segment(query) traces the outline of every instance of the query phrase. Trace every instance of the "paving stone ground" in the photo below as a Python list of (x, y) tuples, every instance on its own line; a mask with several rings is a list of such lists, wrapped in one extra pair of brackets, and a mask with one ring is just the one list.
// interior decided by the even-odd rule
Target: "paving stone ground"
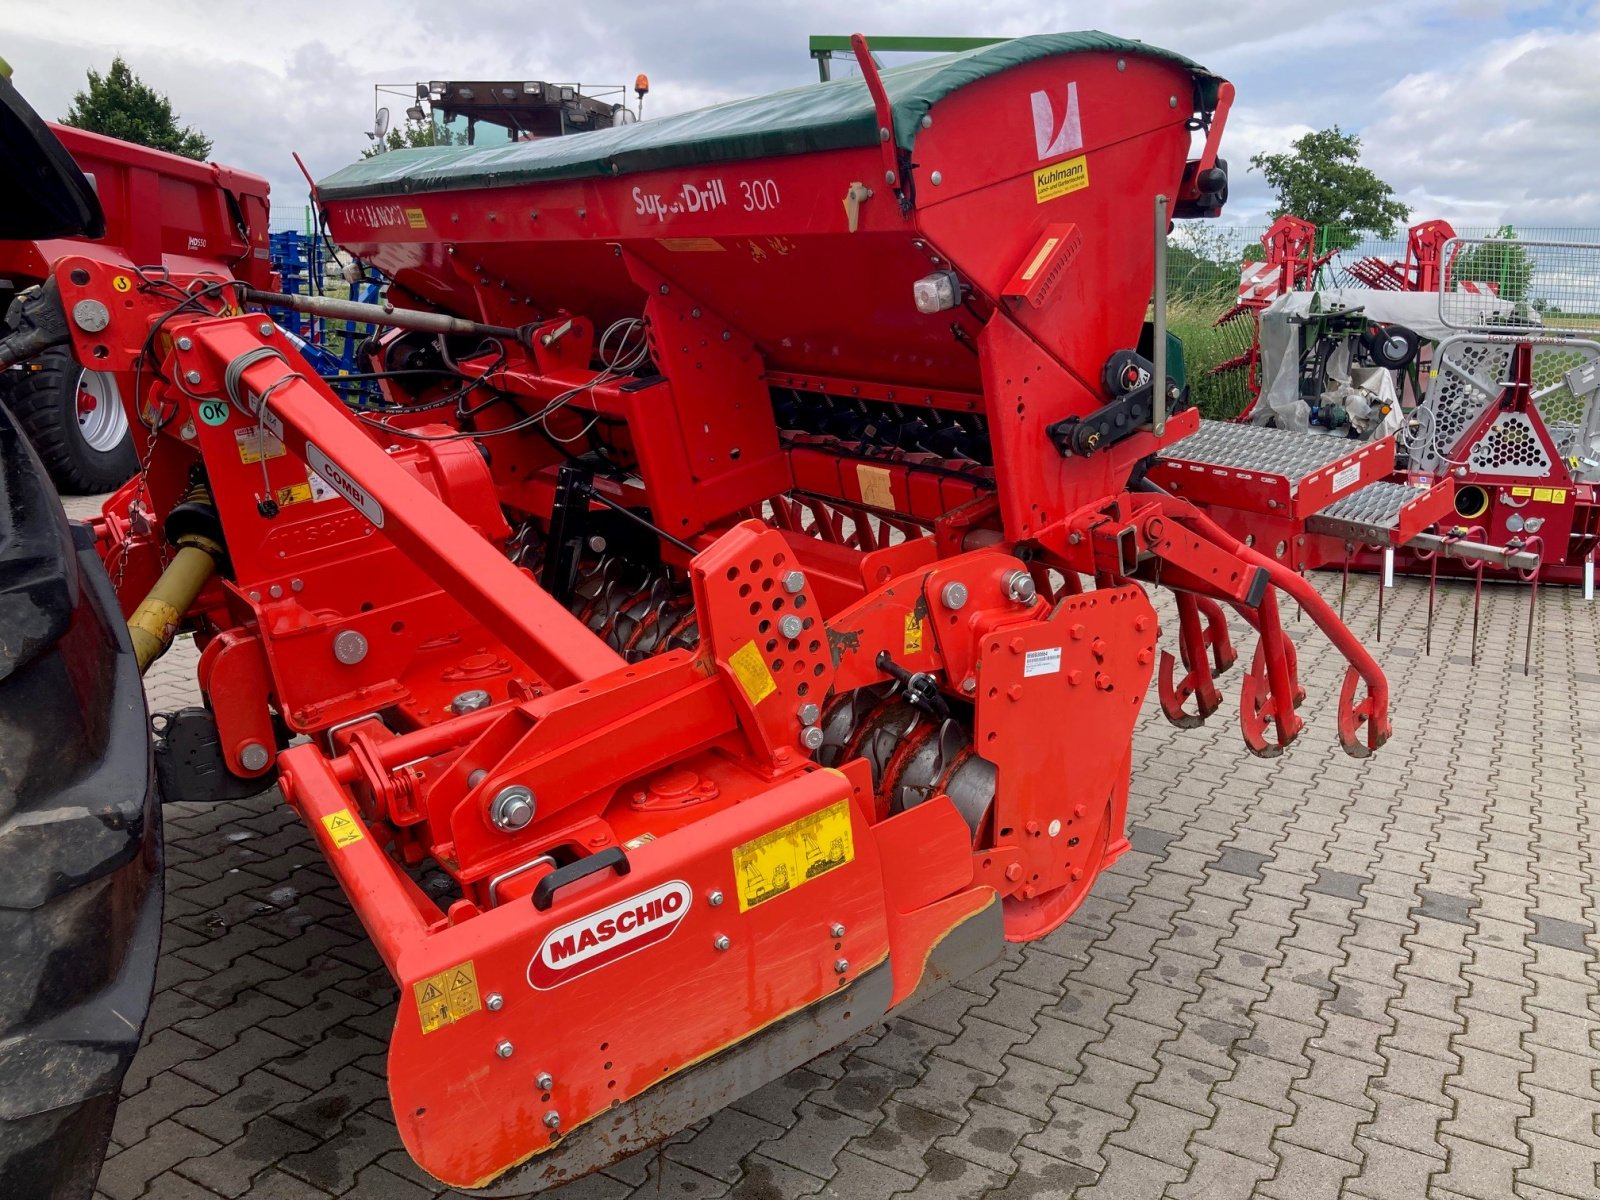
[[(1357, 762), (1336, 749), (1331, 710), (1340, 664), (1306, 620), (1295, 624), (1310, 728), (1282, 758), (1251, 759), (1226, 708), (1202, 729), (1172, 729), (1148, 703), (1136, 735), (1128, 852), (1066, 925), (912, 1011), (787, 1075), (663, 1146), (550, 1195), (560, 1200), (617, 1200), (632, 1196), (774, 1200), (803, 1196), (1224, 1200), (1228, 1197), (1530, 1200), (1600, 1196), (1600, 821), (1600, 607), (1560, 588), (1540, 593), (1530, 673), (1522, 671), (1528, 592), (1511, 586), (1486, 588), (1477, 666), (1470, 665), (1471, 589), (1456, 584), (1441, 591), (1431, 656), (1424, 654), (1425, 581), (1403, 581), (1387, 597), (1380, 657), (1394, 687), (1395, 740), (1376, 757)], [(168, 903), (158, 990), (99, 1185), (108, 1200), (423, 1198), (446, 1194), (408, 1162), (391, 1119), (382, 1072), (396, 992), (302, 827), (272, 792), (238, 804), (167, 807)], [(180, 645), (149, 676), (153, 710), (193, 703), (193, 650)], [(1351, 580), (1350, 623), (1371, 644), (1376, 632), (1375, 582)], [(1316, 579), (1334, 597), (1336, 575)]]

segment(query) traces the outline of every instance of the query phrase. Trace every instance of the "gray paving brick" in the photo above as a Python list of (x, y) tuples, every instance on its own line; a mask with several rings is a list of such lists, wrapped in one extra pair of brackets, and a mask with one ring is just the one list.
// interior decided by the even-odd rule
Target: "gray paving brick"
[(98, 1182), (99, 1189), (114, 1200), (133, 1200), (145, 1193), (147, 1183), (182, 1161), (217, 1150), (217, 1143), (169, 1119), (155, 1124), (139, 1142), (105, 1160)]

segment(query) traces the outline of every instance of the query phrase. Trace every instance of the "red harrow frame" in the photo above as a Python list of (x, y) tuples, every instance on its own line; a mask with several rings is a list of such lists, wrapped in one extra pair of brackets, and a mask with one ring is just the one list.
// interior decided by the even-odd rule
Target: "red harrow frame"
[[(1008, 43), (881, 77), (858, 38), (863, 80), (820, 84), (816, 97), (855, 105), (855, 123), (685, 151), (693, 116), (511, 150), (468, 185), (429, 172), (479, 163), (473, 147), (386, 156), (360, 189), (346, 172), (322, 184), (334, 238), (392, 277), (381, 353), (385, 405), (356, 412), (305, 367), (254, 304), (268, 299), (219, 272), (154, 273), (112, 253), (64, 258), (54, 274), (78, 354), (118, 372), (148, 440), (142, 474), (108, 504), (96, 532), (147, 659), (181, 628), (195, 631), (220, 764), (242, 788), (277, 783), (311, 829), (401, 991), (388, 1079), (401, 1138), (425, 1170), (454, 1187), (542, 1188), (634, 1151), (1064, 920), (1122, 850), (1134, 721), (1159, 658), (1163, 708), (1186, 725), (1221, 706), (1215, 677), (1233, 661), (1225, 606), (1259, 634), (1239, 706), (1246, 741), (1257, 754), (1279, 754), (1302, 727), (1293, 648), (1280, 623), (1278, 593), (1292, 596), (1352, 663), (1337, 709), (1345, 750), (1364, 756), (1390, 736), (1384, 675), (1297, 568), (1338, 544), (1306, 527), (1313, 505), (1286, 504), (1255, 549), (1222, 525), (1255, 520), (1226, 489), (1165, 491), (1154, 458), (1200, 427), (1135, 354), (1152, 286), (1156, 197), (1196, 214), (1220, 207), (1217, 150), (1233, 89), (1183, 59), (1095, 34)], [(1373, 446), (1360, 469), (1281, 485), (1331, 502), (1392, 464), (1392, 447)], [(614, 146), (606, 165), (517, 179), (516, 163)], [(1179, 655), (1161, 655), (1149, 584), (1176, 592)], [(448, 871), (457, 889), (443, 905), (415, 882), (424, 862)], [(779, 120), (755, 101), (718, 120)]]

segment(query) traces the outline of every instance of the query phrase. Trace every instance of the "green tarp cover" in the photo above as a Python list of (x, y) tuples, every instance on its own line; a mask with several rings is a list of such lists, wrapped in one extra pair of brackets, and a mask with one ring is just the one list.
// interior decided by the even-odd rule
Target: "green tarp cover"
[[(321, 199), (333, 200), (609, 176), (669, 168), (874, 145), (878, 143), (878, 125), (866, 84), (858, 77), (818, 83), (644, 122), (543, 140), (484, 145), (427, 147), (392, 151), (356, 163), (318, 182)], [(1187, 58), (1138, 41), (1087, 31), (1028, 36), (882, 71), (882, 78), (891, 104), (896, 145), (910, 151), (922, 118), (936, 102), (963, 86), (1044, 57), (1078, 52), (1105, 51), (1159, 58), (1187, 67), (1193, 76), (1197, 111), (1213, 109), (1220, 80)]]

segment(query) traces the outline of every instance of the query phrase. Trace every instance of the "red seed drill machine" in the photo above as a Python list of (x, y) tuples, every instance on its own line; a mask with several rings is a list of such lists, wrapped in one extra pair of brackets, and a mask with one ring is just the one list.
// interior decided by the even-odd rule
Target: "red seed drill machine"
[[(217, 756), (209, 787), (258, 791), (273, 780), (307, 823), (400, 988), (388, 1083), (401, 1138), (427, 1172), (453, 1187), (544, 1188), (645, 1146), (1063, 921), (1123, 849), (1132, 728), (1161, 651), (1149, 584), (1174, 591), (1179, 656), (1162, 657), (1162, 702), (1172, 719), (1193, 724), (1221, 706), (1214, 676), (1233, 662), (1224, 604), (1260, 633), (1239, 708), (1250, 748), (1278, 754), (1302, 726), (1293, 649), (1280, 624), (1278, 594), (1292, 596), (1352, 663), (1337, 707), (1344, 748), (1363, 756), (1388, 738), (1387, 685), (1375, 663), (1296, 569), (1319, 542), (1306, 517), (1390, 472), (1393, 444), (1365, 444), (1240, 488), (1233, 468), (1192, 453), (1180, 470), (1223, 481), (1203, 506), (1155, 483), (1152, 461), (1201, 425), (1169, 372), (1161, 311), (1140, 342), (1168, 215), (1216, 215), (1227, 190), (1217, 152), (1233, 88), (1188, 60), (1134, 41), (1089, 33), (1027, 37), (880, 73), (858, 37), (860, 75), (670, 118), (547, 141), (393, 151), (319, 183), (333, 238), (392, 279), (385, 305), (358, 313), (390, 329), (372, 355), (385, 401), (358, 409), (312, 375), (253, 304), (341, 305), (265, 294), (220, 271), (156, 272), (107, 252), (65, 258), (54, 276), (77, 355), (116, 372), (144, 435), (141, 474), (109, 502), (95, 532), (146, 663), (182, 628), (196, 633), (206, 708), (175, 717), (163, 753)], [(1274, 522), (1253, 548), (1214, 521), (1241, 492)], [(415, 881), (419, 866), (436, 863), (457, 885), (443, 906)]]

